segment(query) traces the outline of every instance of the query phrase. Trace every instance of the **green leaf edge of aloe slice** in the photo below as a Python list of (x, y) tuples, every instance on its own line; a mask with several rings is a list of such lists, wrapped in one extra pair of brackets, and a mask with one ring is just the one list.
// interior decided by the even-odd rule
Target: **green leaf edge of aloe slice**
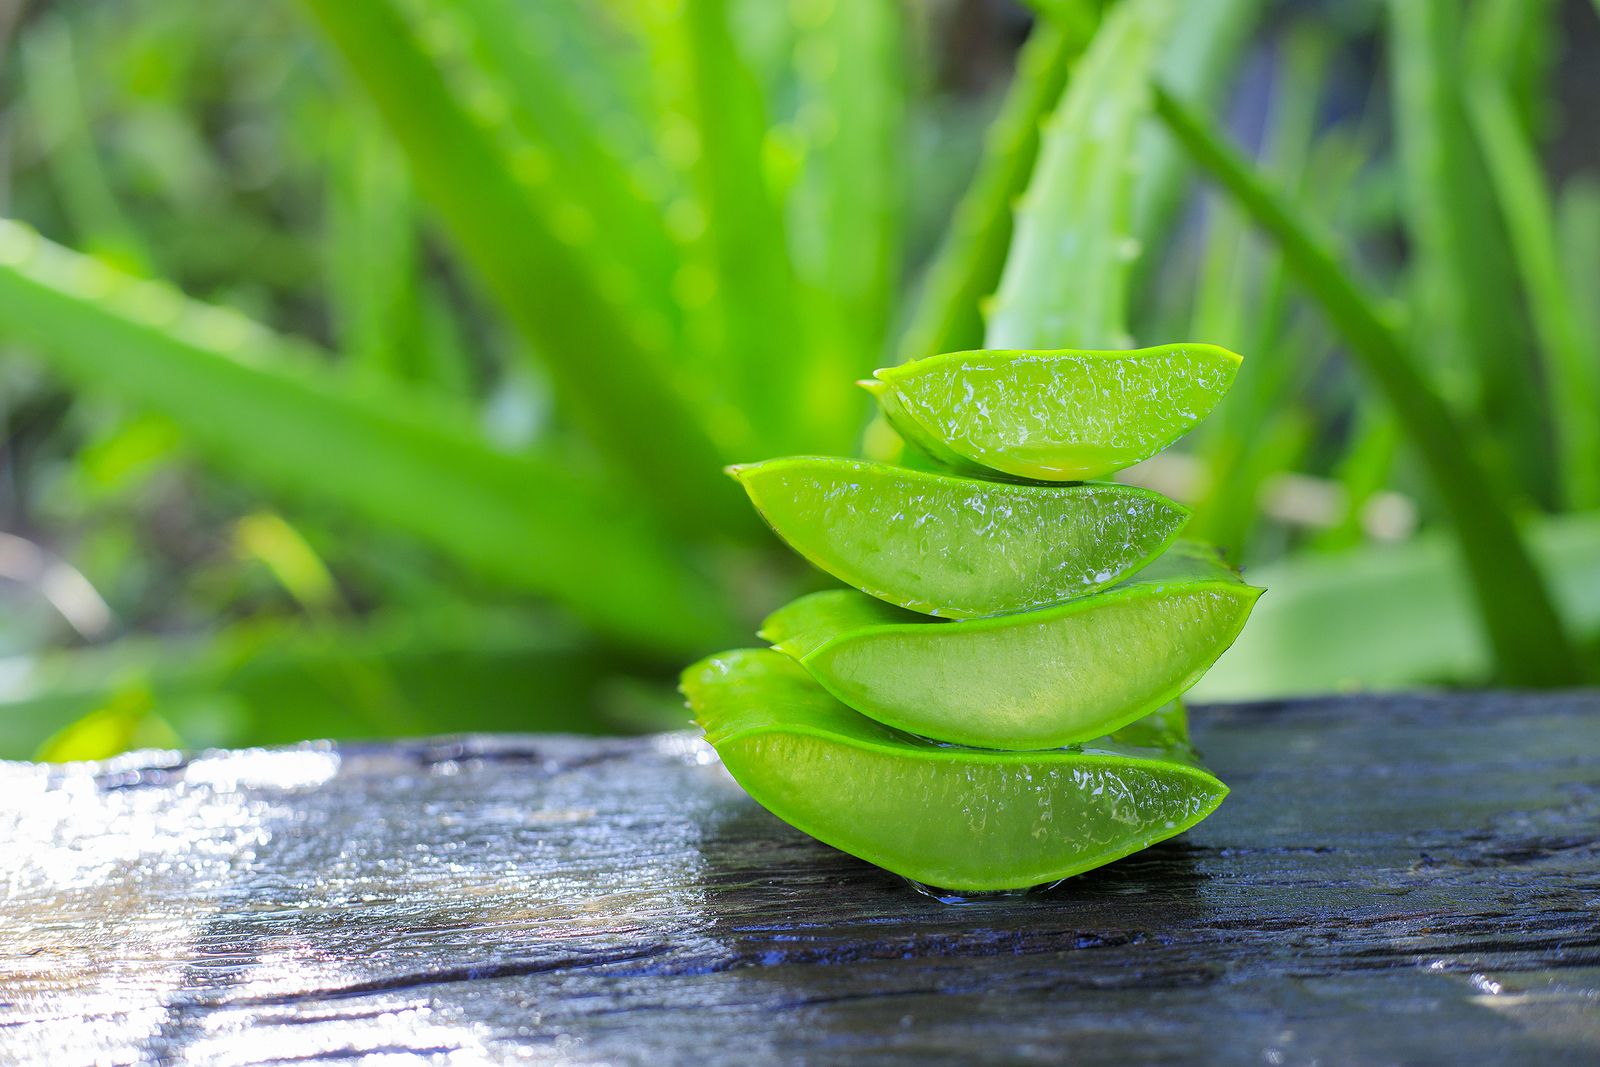
[[(1150, 489), (1116, 482), (1043, 483), (979, 478), (951, 471), (928, 471), (872, 461), (826, 456), (797, 455), (727, 466), (724, 470), (743, 487), (762, 519), (784, 543), (818, 569), (883, 602), (924, 615), (961, 620), (1004, 617), (1022, 611), (1042, 610), (1077, 597), (1099, 593), (1140, 572), (1174, 546), (1192, 514), (1192, 509)], [(1122, 568), (1106, 572), (1105, 579), (1086, 583), (1071, 596), (1014, 610), (982, 614), (921, 598), (905, 595), (862, 573), (860, 567), (824, 557), (774, 518), (772, 510), (756, 489), (752, 476), (784, 467), (800, 468), (817, 463), (887, 474), (913, 484), (966, 483), (973, 492), (1007, 491), (1046, 495), (1067, 494), (1091, 488), (1152, 501), (1176, 516), (1172, 531)]]
[[(995, 750), (1026, 752), (1046, 751), (1112, 733), (1156, 711), (1193, 687), (1237, 639), (1264, 589), (1245, 583), (1236, 571), (1220, 562), (1209, 550), (1194, 543), (1181, 542), (1153, 567), (1107, 590), (1033, 611), (975, 619), (951, 621), (911, 619), (901, 622), (871, 623), (846, 629), (806, 648), (799, 632), (786, 632), (782, 618), (799, 604), (818, 599), (861, 595), (851, 590), (828, 590), (803, 596), (767, 616), (757, 633), (775, 649), (798, 662), (818, 684), (851, 710), (901, 732), (949, 744)], [(1005, 735), (979, 730), (964, 732), (940, 726), (934, 730), (896, 710), (859, 702), (825, 669), (827, 655), (856, 640), (889, 632), (925, 633), (929, 627), (954, 627), (957, 633), (1000, 629), (1055, 621), (1099, 608), (1114, 600), (1159, 596), (1173, 586), (1221, 591), (1238, 599), (1240, 609), (1232, 625), (1217, 636), (1211, 653), (1157, 695), (1072, 731), (1034, 736)]]
[[(939, 354), (876, 370), (873, 377), (857, 383), (874, 396), (892, 426), (911, 443), (931, 458), (957, 470), (974, 471), (1048, 483), (1073, 482), (1103, 478), (1161, 452), (1200, 424), (1230, 390), (1243, 357), (1218, 345), (1197, 343), (1178, 343), (1123, 350), (1081, 349), (977, 349)], [(1227, 369), (1227, 379), (1210, 398), (1210, 404), (1168, 435), (1152, 438), (1143, 448), (1114, 464), (1101, 464), (1068, 474), (1048, 475), (1034, 469), (1020, 469), (1020, 465), (1002, 465), (996, 459), (1004, 454), (974, 455), (959, 449), (902, 400), (898, 383), (932, 367), (976, 356), (1033, 359), (1055, 357), (1111, 361), (1175, 352), (1197, 352), (1218, 357), (1218, 364)]]
[[(1005, 891), (1048, 884), (1098, 868), (1189, 830), (1214, 812), (1230, 792), (1225, 783), (1203, 767), (1189, 746), (1176, 744), (1159, 749), (1120, 743), (1110, 736), (1095, 739), (1094, 744), (1045, 751), (1009, 752), (943, 745), (896, 731), (855, 713), (821, 689), (791, 658), (767, 649), (737, 649), (707, 657), (684, 670), (680, 687), (722, 764), (749, 796), (779, 819), (822, 842), (896, 874), (930, 885), (963, 892)], [(783, 733), (820, 739), (836, 745), (876, 751), (907, 760), (989, 764), (1089, 766), (1136, 766), (1186, 778), (1204, 799), (1193, 814), (1144, 831), (1117, 846), (1088, 855), (1056, 860), (1042, 857), (1037, 868), (999, 872), (986, 868), (974, 857), (914, 857), (901, 861), (862, 845), (803, 815), (796, 817), (742, 773), (735, 742), (757, 735)], [(755, 673), (770, 673), (814, 705), (803, 713), (818, 721), (800, 721), (791, 706), (777, 711), (742, 704), (726, 715), (721, 711), (743, 694), (723, 695), (714, 691), (730, 678)]]

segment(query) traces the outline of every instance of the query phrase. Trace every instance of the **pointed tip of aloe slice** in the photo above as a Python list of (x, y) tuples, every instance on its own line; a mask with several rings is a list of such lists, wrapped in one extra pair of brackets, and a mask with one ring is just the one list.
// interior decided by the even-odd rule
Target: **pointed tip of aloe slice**
[(1222, 346), (1206, 342), (1187, 342), (1175, 347), (1191, 348), (1205, 350), (1233, 363), (1236, 367), (1243, 364), (1243, 356)]
[[(887, 383), (876, 377), (857, 380), (855, 384), (876, 397), (880, 396), (888, 388)], [(875, 373), (882, 374), (881, 370)]]

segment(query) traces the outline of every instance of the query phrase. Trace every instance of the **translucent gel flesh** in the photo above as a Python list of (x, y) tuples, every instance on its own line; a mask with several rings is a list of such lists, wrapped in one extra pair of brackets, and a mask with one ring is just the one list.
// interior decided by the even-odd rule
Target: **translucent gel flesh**
[(842, 635), (805, 659), (805, 666), (846, 704), (901, 729), (951, 742), (997, 748), (1047, 748), (1095, 737), (1156, 709), (1194, 684), (1237, 636), (1254, 601), (1254, 590), (1202, 587), (1120, 596), (1081, 612), (991, 629), (965, 631), (950, 627), (897, 627)]
[(799, 662), (835, 696), (861, 713), (905, 731), (953, 743), (1003, 749), (1045, 749), (1098, 736), (1151, 712), (1192, 686), (1238, 636), (1259, 593), (1207, 552), (1182, 543), (1128, 582), (1102, 593), (1031, 613), (955, 623), (932, 622), (844, 589), (805, 596), (774, 613), (763, 625), (762, 636)]
[(1125, 352), (1077, 352), (981, 351), (940, 355), (879, 372), (884, 387), (875, 390), (892, 422), (915, 443), (947, 462), (952, 458), (1020, 477), (1052, 481), (1098, 478), (1148, 458), (1188, 431), (1214, 407), (1232, 383), (1239, 361), (1236, 355), (1210, 345), (1176, 345)]
[(964, 890), (1016, 888), (1052, 881), (1096, 867), (1183, 831), (1209, 813), (1224, 796), (1220, 783), (1190, 769), (1110, 757), (1043, 753), (1028, 761), (996, 760), (981, 754), (965, 759), (917, 759), (801, 734), (776, 732), (745, 736), (727, 747), (722, 760), (747, 792), (780, 817), (835, 847), (926, 884)]
[(1139, 568), (1173, 541), (1188, 517), (1187, 510), (1148, 490), (1108, 483), (1066, 486), (1037, 486), (983, 481), (858, 461), (798, 456), (734, 469), (763, 516), (779, 535), (815, 565), (877, 598), (918, 612), (952, 618), (973, 618), (1033, 609), (1106, 588)]
[(1185, 748), (1132, 750), (1105, 739), (1079, 750), (1007, 754), (939, 746), (896, 733), (850, 712), (809, 679), (791, 659), (770, 651), (742, 650), (710, 658), (685, 672), (684, 690), (727, 768), (754, 799), (794, 826), (836, 847), (918, 882), (968, 892), (1022, 888), (1081, 873), (1183, 831), (1209, 814), (1224, 799), (1226, 787), (1196, 765)]

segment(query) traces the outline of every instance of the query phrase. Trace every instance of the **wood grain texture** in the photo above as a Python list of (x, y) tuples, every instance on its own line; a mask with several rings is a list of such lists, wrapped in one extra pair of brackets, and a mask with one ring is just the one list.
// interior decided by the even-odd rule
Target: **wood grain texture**
[(1010, 1062), (1309, 1064), (1597, 1062), (1600, 1043), (1600, 693), (1343, 699), (1197, 709), (1196, 737), (1234, 795), (1197, 831), (1045, 893), (948, 907), (787, 828), (747, 800), (690, 734), (629, 741), (523, 737), (211, 754), (190, 760), (149, 752), (73, 768), (0, 765), (0, 1062), (286, 1064), (417, 1055), (445, 1062), (669, 1063)]

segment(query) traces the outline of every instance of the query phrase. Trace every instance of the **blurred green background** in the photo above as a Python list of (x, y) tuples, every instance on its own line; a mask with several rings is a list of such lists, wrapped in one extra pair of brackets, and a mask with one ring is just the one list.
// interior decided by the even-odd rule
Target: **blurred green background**
[[(896, 454), (852, 380), (900, 359), (982, 345), (984, 302), (1005, 279), (1058, 303), (1072, 329), (1038, 347), (1209, 340), (1246, 356), (1235, 391), (1196, 434), (1126, 475), (1195, 506), (1193, 535), (1217, 540), (1268, 591), (1242, 641), (1201, 686), (1203, 699), (1246, 699), (1364, 687), (1594, 684), (1600, 676), (1600, 6), (1585, 0), (1120, 0), (469, 0), (0, 0), (0, 248), (0, 757), (89, 758), (140, 745), (236, 745), (484, 729), (626, 731), (684, 724), (671, 679), (690, 656), (749, 642), (756, 619), (792, 594), (824, 584), (763, 530), (720, 465), (787, 453)], [(1011, 257), (1015, 205), (1050, 202), (1058, 255)]]

